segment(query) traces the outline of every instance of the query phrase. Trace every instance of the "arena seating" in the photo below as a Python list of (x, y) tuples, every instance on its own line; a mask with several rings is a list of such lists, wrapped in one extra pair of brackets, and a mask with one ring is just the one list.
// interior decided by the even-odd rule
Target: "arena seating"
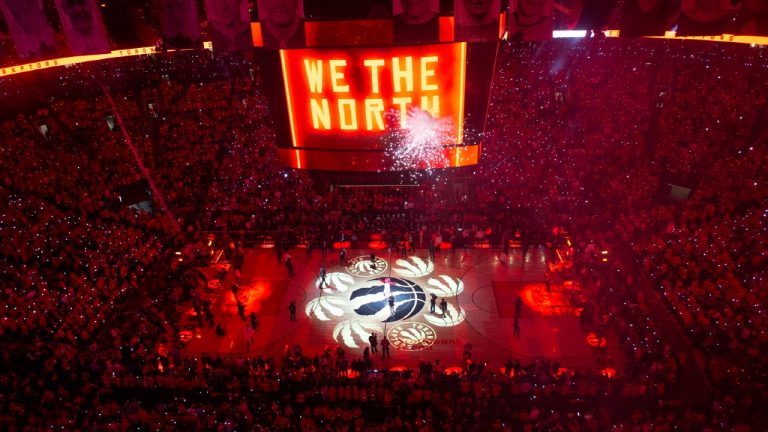
[[(288, 170), (278, 167), (273, 123), (258, 66), (235, 57), (216, 58), (206, 51), (123, 59), (44, 72), (37, 92), (0, 120), (0, 202), (0, 260), (0, 345), (0, 424), (4, 430), (247, 430), (710, 430), (765, 430), (767, 352), (766, 211), (768, 64), (762, 47), (655, 40), (588, 39), (579, 42), (503, 43), (498, 56), (482, 162), (472, 170), (414, 177), (417, 187), (380, 189), (332, 188), (333, 174)], [(574, 237), (576, 274), (598, 278), (602, 270), (593, 252), (597, 246), (620, 250), (630, 258), (612, 263), (609, 288), (593, 299), (596, 323), (620, 335), (629, 360), (625, 373), (610, 379), (597, 373), (562, 372), (556, 363), (481, 365), (447, 376), (436, 363), (410, 373), (366, 373), (349, 379), (343, 352), (288, 354), (283, 358), (187, 358), (167, 342), (180, 329), (173, 307), (189, 264), (206, 260), (210, 233), (225, 247), (231, 242), (271, 242), (284, 248), (354, 237), (367, 241), (372, 233), (386, 232), (389, 243), (436, 234), (458, 241), (467, 233), (488, 233), (487, 246), (498, 248), (517, 229), (531, 242), (552, 242), (551, 227), (565, 227)], [(686, 406), (668, 396), (679, 384), (680, 368), (697, 367), (692, 359), (682, 359), (647, 318), (648, 303), (632, 286), (638, 278), (649, 279), (703, 358), (712, 396), (705, 406)], [(155, 189), (154, 214), (138, 213), (120, 203), (116, 189), (142, 179), (148, 173)], [(9, 105), (20, 99), (16, 81), (0, 81), (0, 95)], [(682, 183), (693, 190), (688, 200), (672, 200), (667, 186)], [(120, 124), (112, 130), (105, 118), (119, 114)], [(466, 186), (457, 194), (456, 178)]]

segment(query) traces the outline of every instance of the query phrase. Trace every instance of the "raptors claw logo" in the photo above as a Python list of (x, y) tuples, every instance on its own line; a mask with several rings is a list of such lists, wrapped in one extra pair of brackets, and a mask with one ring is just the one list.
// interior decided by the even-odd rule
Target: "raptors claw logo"
[(367, 346), (369, 342), (368, 338), (371, 333), (381, 333), (382, 329), (381, 325), (375, 322), (359, 319), (350, 319), (340, 323), (333, 329), (333, 336), (337, 343), (343, 343), (350, 348), (358, 348), (361, 346)]
[(393, 267), (394, 269), (399, 275), (407, 277), (422, 277), (434, 272), (434, 263), (430, 260), (425, 261), (421, 258), (416, 256), (406, 259), (398, 259), (396, 262), (397, 267)]
[(460, 279), (445, 275), (441, 275), (436, 278), (430, 278), (427, 282), (426, 291), (432, 294), (434, 294), (440, 297), (452, 297), (457, 296), (464, 291), (464, 283)]
[(305, 312), (309, 318), (314, 316), (321, 321), (328, 321), (332, 319), (329, 315), (340, 317), (344, 314), (344, 307), (346, 306), (346, 302), (342, 299), (334, 297), (319, 297), (308, 302), (305, 308)]
[[(345, 292), (354, 285), (354, 278), (345, 273), (337, 272), (333, 272), (326, 275), (326, 283), (323, 288), (323, 292), (330, 293), (334, 290), (341, 292)], [(315, 282), (315, 287), (320, 289), (321, 279), (318, 277)]]
[(439, 327), (453, 327), (462, 323), (465, 319), (465, 312), (462, 307), (457, 307), (449, 303), (445, 314), (425, 314), (424, 319), (430, 324)]

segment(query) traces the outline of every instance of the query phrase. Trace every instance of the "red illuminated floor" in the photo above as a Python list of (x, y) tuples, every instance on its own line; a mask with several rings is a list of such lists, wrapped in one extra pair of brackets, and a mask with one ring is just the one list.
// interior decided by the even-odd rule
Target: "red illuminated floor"
[[(255, 333), (239, 317), (231, 286), (232, 274), (206, 294), (211, 301), (215, 321), (226, 329), (226, 336), (217, 336), (210, 326), (198, 327), (191, 304), (182, 307), (186, 352), (231, 355), (257, 355), (281, 357), (286, 347), (300, 345), (304, 353), (313, 355), (328, 348), (343, 347), (354, 358), (361, 355), (371, 332), (388, 335), (393, 344), (390, 361), (375, 360), (386, 366), (417, 366), (419, 361), (439, 359), (445, 367), (461, 365), (465, 344), (472, 344), (472, 358), (498, 368), (508, 359), (519, 359), (523, 362), (544, 358), (559, 361), (567, 368), (604, 368), (607, 356), (619, 359), (615, 336), (606, 335), (604, 340), (580, 329), (577, 304), (590, 292), (555, 278), (548, 292), (544, 281), (545, 249), (531, 249), (523, 263), (521, 251), (513, 251), (505, 263), (500, 261), (498, 250), (441, 251), (433, 262), (428, 259), (428, 251), (422, 249), (406, 260), (384, 254), (376, 259), (376, 268), (371, 268), (368, 250), (350, 251), (348, 268), (339, 266), (337, 253), (331, 251), (324, 260), (317, 251), (309, 259), (303, 249), (290, 251), (297, 274), (289, 279), (286, 267), (278, 265), (275, 252), (267, 250), (247, 250), (238, 298), (245, 306), (246, 317), (255, 310), (260, 325)], [(519, 337), (513, 334), (514, 301), (520, 295), (522, 302)], [(327, 268), (329, 287), (318, 289), (318, 273), (323, 262)], [(288, 308), (291, 301), (297, 302), (296, 322), (290, 321)], [(430, 296), (434, 292), (439, 298), (436, 313), (430, 313)], [(394, 311), (390, 309), (384, 289), (396, 297)], [(447, 314), (441, 314), (439, 304), (443, 297), (447, 302)], [(613, 363), (607, 366), (620, 369), (620, 365)], [(591, 344), (605, 347), (597, 351)]]

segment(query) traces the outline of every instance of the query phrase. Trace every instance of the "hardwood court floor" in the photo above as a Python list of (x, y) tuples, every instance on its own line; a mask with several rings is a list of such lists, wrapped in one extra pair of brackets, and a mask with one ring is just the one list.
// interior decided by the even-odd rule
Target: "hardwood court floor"
[[(605, 366), (598, 358), (619, 358), (615, 335), (604, 335), (606, 348), (599, 352), (588, 343), (589, 333), (580, 328), (577, 303), (588, 295), (589, 287), (581, 288), (554, 277), (548, 292), (545, 282), (546, 253), (544, 249), (531, 249), (523, 261), (521, 250), (514, 250), (504, 260), (496, 250), (476, 250), (440, 251), (432, 262), (426, 249), (418, 249), (415, 255), (405, 258), (377, 250), (376, 266), (372, 269), (369, 250), (349, 251), (349, 266), (339, 266), (338, 253), (331, 251), (324, 259), (317, 250), (310, 258), (303, 249), (290, 250), (296, 274), (291, 278), (272, 250), (247, 250), (237, 297), (245, 306), (246, 321), (240, 319), (231, 286), (234, 274), (230, 271), (221, 283), (212, 282), (205, 295), (211, 301), (215, 322), (222, 324), (227, 334), (218, 337), (209, 325), (199, 326), (190, 302), (182, 306), (185, 352), (192, 353), (281, 357), (287, 347), (299, 345), (306, 356), (339, 346), (347, 350), (350, 359), (361, 356), (372, 331), (380, 338), (386, 334), (393, 344), (389, 360), (374, 359), (378, 367), (416, 367), (420, 361), (439, 359), (444, 367), (461, 366), (466, 345), (471, 344), (472, 360), (486, 362), (491, 367), (500, 367), (509, 359), (518, 359), (524, 363), (539, 359), (559, 361), (563, 367), (596, 370)], [(522, 299), (519, 324), (520, 336), (514, 336), (515, 299)], [(328, 286), (319, 289), (319, 268), (326, 265)], [(260, 325), (254, 333), (249, 326), (250, 312), (255, 312)], [(430, 313), (430, 294), (438, 296), (436, 313)], [(296, 305), (296, 321), (290, 321), (289, 305), (292, 300)], [(395, 297), (394, 309), (389, 307), (385, 290)], [(439, 305), (443, 298), (447, 301), (446, 314), (442, 314)]]

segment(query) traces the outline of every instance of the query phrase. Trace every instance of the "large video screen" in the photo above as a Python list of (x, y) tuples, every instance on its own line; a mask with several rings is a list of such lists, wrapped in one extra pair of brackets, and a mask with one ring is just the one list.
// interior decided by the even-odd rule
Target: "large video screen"
[(369, 171), (441, 168), (477, 164), (480, 143), (464, 141), (466, 109), (467, 43), (458, 43), (362, 48), (296, 49), (279, 51), (280, 76), (282, 80), (287, 137), (278, 137), (279, 154), (282, 165), (304, 169), (347, 170)]
[(463, 42), (453, 44), (379, 48), (375, 49), (293, 50), (281, 50), (281, 59), (294, 147), (352, 149), (382, 149), (385, 144), (383, 138), (391, 128), (408, 128), (409, 110), (420, 109), (435, 118), (449, 122), (451, 135), (456, 137), (456, 143), (461, 143), (466, 46)]

